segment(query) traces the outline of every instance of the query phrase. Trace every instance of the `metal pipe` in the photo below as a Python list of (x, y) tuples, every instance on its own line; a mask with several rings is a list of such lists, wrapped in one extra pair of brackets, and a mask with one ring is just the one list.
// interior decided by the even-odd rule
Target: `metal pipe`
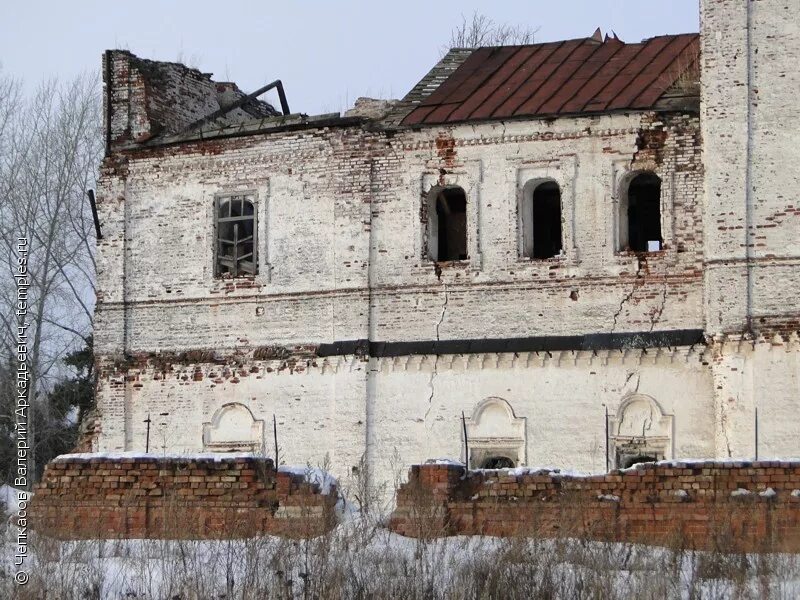
[(244, 96), (228, 106), (221, 108), (207, 116), (197, 120), (186, 127), (182, 132), (183, 133), (199, 127), (220, 117), (239, 107), (254, 101), (257, 97), (273, 88), (277, 88), (282, 111), (284, 115), (290, 114), (289, 108), (281, 80), (275, 80), (252, 93)]
[(277, 427), (275, 414), (273, 414), (273, 433), (275, 453), (275, 469), (277, 470), (279, 466), (279, 455), (277, 433)]
[(462, 425), (464, 438), (465, 448), (465, 460), (466, 470), (469, 470), (470, 466), (469, 459), (469, 448), (465, 417), (463, 410), (462, 412)]
[(147, 418), (144, 422), (147, 424), (146, 435), (146, 453), (150, 452), (149, 451), (150, 436), (150, 432), (151, 418), (149, 412)]
[(288, 104), (283, 86), (281, 80), (276, 80), (276, 86), (282, 111), (284, 115), (290, 114), (290, 110)]
[(100, 223), (96, 204), (95, 193), (93, 189), (89, 189), (87, 192), (92, 213), (96, 235), (96, 239), (102, 239), (103, 237), (101, 231)]

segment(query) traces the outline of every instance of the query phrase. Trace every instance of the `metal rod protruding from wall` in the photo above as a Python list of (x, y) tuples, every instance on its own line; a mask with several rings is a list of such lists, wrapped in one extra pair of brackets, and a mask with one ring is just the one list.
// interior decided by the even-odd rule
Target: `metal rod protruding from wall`
[(146, 431), (146, 453), (149, 453), (150, 431), (151, 420), (150, 413), (148, 413), (147, 419), (143, 422), (145, 422), (147, 426)]
[(462, 412), (462, 425), (464, 438), (465, 450), (465, 462), (466, 470), (469, 470), (470, 466), (469, 455), (469, 448), (465, 417), (463, 410)]
[(277, 426), (275, 414), (273, 414), (273, 432), (275, 455), (275, 469), (277, 470), (279, 466), (279, 454), (278, 445), (277, 430)]
[(283, 86), (281, 80), (276, 80), (276, 86), (282, 111), (284, 115), (290, 114), (290, 111)]
[(284, 89), (281, 80), (275, 80), (250, 94), (243, 96), (233, 103), (227, 106), (221, 108), (207, 116), (193, 122), (184, 128), (181, 133), (187, 132), (213, 121), (239, 107), (255, 101), (257, 97), (273, 88), (277, 88), (279, 98), (283, 115), (288, 115), (290, 112)]
[(96, 239), (102, 239), (102, 235), (95, 197), (95, 193), (93, 189), (89, 189), (87, 192), (92, 213), (96, 235)]

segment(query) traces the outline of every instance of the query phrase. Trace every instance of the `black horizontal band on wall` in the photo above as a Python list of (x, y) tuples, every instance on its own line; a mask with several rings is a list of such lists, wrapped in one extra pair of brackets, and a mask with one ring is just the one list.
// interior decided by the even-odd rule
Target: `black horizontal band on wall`
[(571, 336), (546, 336), (511, 338), (442, 340), (393, 342), (370, 341), (365, 339), (340, 341), (320, 345), (317, 350), (317, 355), (321, 357), (353, 354), (377, 357), (391, 357), (428, 354), (462, 354), (528, 352), (549, 352), (562, 351), (657, 348), (661, 347), (688, 346), (705, 343), (703, 330), (696, 329), (644, 332), (602, 333)]

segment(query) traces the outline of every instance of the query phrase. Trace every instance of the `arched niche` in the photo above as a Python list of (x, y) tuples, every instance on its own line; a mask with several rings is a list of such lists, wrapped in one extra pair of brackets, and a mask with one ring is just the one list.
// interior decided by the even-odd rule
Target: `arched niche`
[(469, 464), (471, 468), (484, 468), (491, 465), (518, 466), (525, 463), (526, 433), (526, 419), (516, 416), (509, 402), (500, 397), (489, 397), (478, 403), (473, 410), (471, 416), (466, 419), (467, 440), (469, 448)]
[(232, 402), (224, 405), (217, 410), (210, 421), (203, 424), (203, 444), (205, 449), (224, 451), (258, 451), (262, 449), (264, 437), (264, 421), (255, 419), (249, 408), (242, 403)]
[(609, 416), (609, 438), (610, 453), (616, 468), (626, 468), (638, 462), (673, 459), (673, 416), (665, 413), (655, 399), (645, 394), (630, 394), (623, 399), (616, 414)]

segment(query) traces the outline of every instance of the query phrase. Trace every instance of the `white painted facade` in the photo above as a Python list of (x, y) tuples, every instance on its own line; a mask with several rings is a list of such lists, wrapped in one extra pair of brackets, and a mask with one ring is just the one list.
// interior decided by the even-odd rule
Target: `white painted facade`
[[(634, 447), (661, 458), (753, 457), (755, 410), (758, 406), (760, 456), (800, 455), (800, 343), (796, 334), (800, 321), (800, 203), (796, 198), (800, 152), (791, 137), (800, 119), (792, 106), (798, 79), (800, 5), (786, 1), (704, 0), (701, 112), (637, 113), (425, 127), (391, 132), (349, 121), (110, 154), (97, 192), (104, 239), (98, 243), (98, 303), (95, 338), (100, 378), (98, 391), (101, 431), (96, 443), (100, 451), (144, 450), (147, 416), (151, 416), (151, 449), (169, 452), (253, 448), (273, 454), (272, 418), (275, 414), (281, 458), (290, 464), (330, 462), (334, 474), (346, 477), (365, 455), (377, 482), (389, 482), (409, 464), (439, 457), (464, 458), (464, 424), (474, 462), (501, 455), (518, 464), (559, 466), (600, 472)], [(420, 346), (406, 355), (320, 354), (314, 349), (340, 341), (405, 342), (534, 338), (701, 329), (707, 343), (666, 347), (584, 350), (431, 353)], [(214, 198), (244, 191), (253, 198), (257, 213), (258, 275), (245, 281), (214, 278)], [(661, 179), (661, 226), (665, 249), (645, 257), (620, 251), (619, 205), (626, 183), (639, 171), (654, 171)], [(458, 185), (467, 195), (467, 260), (437, 268), (428, 258), (424, 205), (432, 188)], [(557, 181), (561, 194), (563, 256), (544, 260), (523, 259), (525, 239), (520, 213), (531, 181)], [(640, 149), (651, 133), (664, 137), (657, 154)], [(743, 242), (747, 225), (755, 243), (749, 251)]]

